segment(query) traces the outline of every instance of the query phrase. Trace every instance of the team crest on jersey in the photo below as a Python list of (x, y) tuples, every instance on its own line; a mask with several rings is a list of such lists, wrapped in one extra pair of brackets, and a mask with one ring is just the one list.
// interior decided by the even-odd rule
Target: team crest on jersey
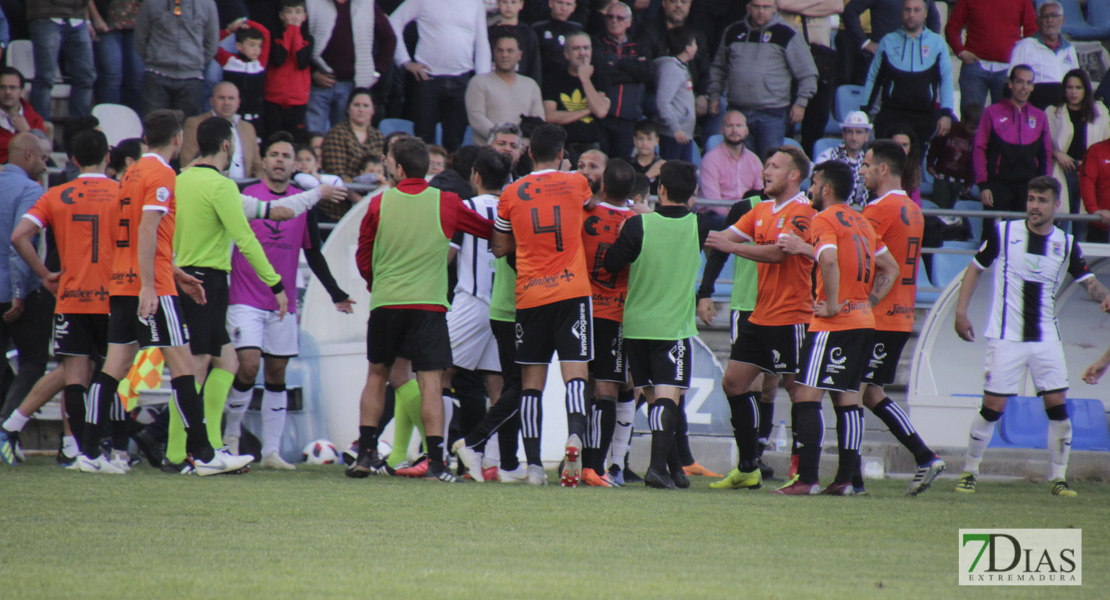
[(1028, 124), (1030, 128), (1035, 128), (1036, 126), (1036, 121), (1035, 117), (1031, 116), (1029, 117), (1028, 118)]
[(156, 199), (160, 202), (164, 203), (167, 202), (171, 194), (170, 190), (165, 187), (159, 187), (156, 191)]
[(762, 218), (756, 221), (756, 227), (761, 227), (763, 222)]
[(1061, 243), (1057, 242), (1052, 242), (1052, 251), (1054, 255), (1059, 256), (1063, 256), (1063, 247)]
[(926, 46), (923, 46), (922, 49), (921, 53), (923, 58), (928, 58), (930, 54), (930, 47)]
[(765, 31), (762, 35), (761, 39), (762, 43), (767, 43), (771, 41), (771, 39), (772, 35), (770, 31)]
[(785, 223), (785, 217), (780, 217), (777, 226), (778, 229), (782, 229)]

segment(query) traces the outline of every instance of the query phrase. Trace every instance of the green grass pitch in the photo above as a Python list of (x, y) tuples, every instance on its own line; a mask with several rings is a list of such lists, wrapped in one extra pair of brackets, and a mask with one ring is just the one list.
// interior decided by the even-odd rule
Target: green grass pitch
[[(15, 468), (0, 466), (0, 598), (175, 598), (738, 598), (1106, 598), (1110, 582), (1110, 485), (1078, 484), (1079, 498), (1052, 498), (1047, 484), (984, 482), (970, 498), (952, 491), (954, 480), (945, 478), (920, 498), (905, 498), (903, 481), (869, 482), (870, 497), (777, 497), (761, 492), (710, 491), (706, 478), (695, 478), (692, 490), (668, 492), (635, 487), (620, 489), (565, 489), (468, 483), (455, 485), (393, 478), (347, 479), (336, 466), (301, 467), (295, 472), (264, 472), (206, 478), (162, 474), (144, 464), (127, 476), (99, 476), (63, 471), (48, 457), (36, 457)], [(1080, 588), (1021, 587), (973, 588), (957, 586), (957, 540), (959, 528), (1083, 528), (1084, 585)]]

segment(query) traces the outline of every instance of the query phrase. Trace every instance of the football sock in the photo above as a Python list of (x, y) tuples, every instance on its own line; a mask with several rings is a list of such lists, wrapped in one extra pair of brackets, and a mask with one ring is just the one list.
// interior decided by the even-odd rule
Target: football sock
[(429, 462), (429, 466), (436, 465), (444, 468), (445, 464), (444, 439), (442, 436), (433, 436), (429, 435), (425, 437), (427, 445), (427, 454)]
[(882, 420), (903, 446), (913, 454), (917, 465), (927, 464), (935, 455), (923, 441), (911, 423), (907, 414), (895, 403), (889, 398), (884, 398), (871, 411)]
[(130, 417), (124, 407), (122, 401), (117, 398), (112, 404), (109, 412), (110, 434), (112, 442), (112, 448), (116, 451), (127, 452), (129, 443), (128, 429)]
[[(3, 429), (9, 432), (20, 432), (29, 420), (29, 417), (25, 417), (16, 409), (7, 420), (2, 425)], [(82, 395), (82, 404), (81, 411), (84, 412), (83, 399)], [(74, 386), (79, 388), (82, 386)]]
[(863, 430), (862, 411), (856, 406), (834, 406), (837, 421), (836, 425), (839, 456), (838, 469), (833, 483), (846, 483), (851, 481), (860, 461), (860, 448)]
[(760, 458), (769, 443), (770, 435), (774, 426), (774, 402), (762, 402), (762, 393), (758, 392), (753, 392), (757, 403), (759, 418), (758, 434), (759, 452)]
[(285, 384), (274, 384), (266, 383), (264, 389), (261, 406), (262, 411), (262, 444), (261, 453), (263, 457), (276, 452), (280, 452), (282, 438), (285, 426), (287, 412), (288, 398)]
[[(192, 375), (176, 377), (170, 381), (173, 395), (173, 402), (186, 432), (186, 450), (202, 462), (210, 462), (214, 455), (214, 448), (208, 441), (205, 423), (203, 402), (197, 393), (195, 379)], [(171, 440), (173, 435), (172, 420), (173, 414), (171, 414)], [(169, 452), (167, 448), (167, 457)]]
[(622, 390), (618, 396), (614, 412), (614, 426), (611, 450), (609, 461), (623, 469), (625, 464), (625, 459), (629, 448), (636, 405), (633, 390)]
[(209, 373), (203, 387), (203, 398), (206, 427), (209, 442), (215, 449), (223, 446), (221, 430), (224, 408), (228, 401), (230, 391), (235, 380), (235, 375), (223, 369), (213, 368)]
[(734, 430), (734, 437), (737, 445), (739, 456), (738, 469), (742, 472), (751, 472), (757, 468), (756, 461), (759, 455), (758, 434), (758, 424), (759, 414), (756, 400), (754, 394), (746, 393), (727, 397), (732, 417), (732, 423)]
[[(63, 399), (70, 428), (73, 437), (77, 439), (82, 439), (84, 424), (84, 404), (88, 391), (86, 387), (78, 384), (66, 385), (63, 392)], [(12, 413), (12, 418), (22, 417), (18, 410)], [(5, 422), (4, 428), (13, 431)]]
[(237, 378), (233, 380), (231, 389), (228, 394), (226, 404), (226, 414), (225, 431), (226, 435), (240, 436), (242, 431), (241, 425), (246, 412), (248, 410), (254, 385), (252, 382), (242, 382)]
[(77, 439), (73, 436), (64, 436), (62, 442), (62, 451), (65, 456), (71, 458), (75, 458), (80, 454), (80, 450)]
[(568, 435), (578, 435), (580, 440), (585, 440), (587, 423), (586, 410), (586, 379), (576, 378), (566, 382), (566, 404)]
[(616, 414), (617, 398), (612, 396), (601, 396), (595, 405), (598, 413), (599, 429), (598, 452), (595, 464), (595, 469), (599, 474), (603, 474), (606, 466), (606, 460), (613, 442)]
[(442, 436), (445, 440), (450, 438), (451, 423), (455, 414), (457, 399), (454, 394), (450, 389), (444, 388), (442, 394), (442, 399), (444, 410), (444, 415)]
[(597, 409), (596, 403), (590, 403), (587, 414), (588, 416), (586, 434), (582, 451), (582, 467), (596, 470), (595, 463), (599, 453), (600, 421), (600, 413)]
[(980, 411), (973, 416), (969, 437), (969, 444), (965, 458), (965, 465), (964, 470), (977, 475), (982, 457), (993, 436), (995, 424), (1001, 417), (1002, 413), (982, 406)]
[(673, 446), (677, 407), (673, 401), (668, 398), (658, 398), (651, 407), (649, 413), (649, 424), (652, 435), (651, 446), (650, 467), (661, 474), (669, 472), (667, 460)]
[(100, 456), (100, 441), (102, 437), (101, 416), (108, 418), (108, 413), (117, 393), (119, 381), (100, 371), (94, 378), (85, 402), (85, 424), (81, 448), (84, 454), (90, 459), (94, 459)]
[(693, 465), (695, 462), (690, 446), (688, 434), (688, 423), (686, 413), (685, 394), (681, 394), (677, 405), (676, 418), (675, 446), (681, 466), (686, 466)]
[(377, 449), (378, 435), (378, 428), (375, 426), (365, 426), (359, 425), (359, 437), (358, 442), (360, 453), (364, 451), (373, 451)]
[(495, 432), (500, 433), (509, 422), (516, 420), (515, 430), (519, 430), (519, 421), (517, 416), (520, 406), (520, 394), (516, 391), (503, 392), (497, 403), (490, 407), (479, 423), (466, 434), (465, 440), (468, 447), (476, 449), (484, 445), (492, 437)]
[(1048, 424), (1047, 445), (1050, 456), (1050, 480), (1065, 479), (1072, 439), (1072, 424), (1067, 413), (1066, 405), (1062, 404), (1045, 409), (1049, 420)]
[(414, 427), (418, 428), (422, 437), (424, 436), (423, 422), (420, 415), (421, 397), (417, 380), (410, 380), (394, 391), (394, 430), (393, 449), (386, 464), (395, 468), (407, 460), (410, 445)]
[(797, 455), (798, 451), (797, 440), (797, 413), (796, 404), (792, 403), (791, 406), (791, 455)]
[(794, 425), (796, 447), (799, 458), (799, 466), (798, 471), (799, 481), (805, 484), (816, 484), (819, 479), (819, 464), (825, 426), (820, 402), (801, 402), (793, 404), (795, 416)]
[(502, 425), (497, 429), (497, 444), (500, 457), (500, 469), (512, 471), (519, 467), (518, 450), (518, 440), (520, 429), (520, 424), (519, 411), (514, 411), (511, 417), (504, 421)]
[[(485, 393), (480, 393), (474, 388), (459, 392), (458, 398), (459, 402), (458, 411), (458, 431), (456, 435), (464, 435), (479, 426), (487, 412), (487, 399)], [(482, 439), (473, 447), (476, 452), (484, 453), (486, 440)], [(448, 444), (448, 448), (452, 445), (456, 438), (452, 438)], [(483, 385), (482, 392), (485, 389)]]
[(526, 389), (521, 392), (521, 408), (520, 413), (521, 431), (526, 459), (529, 465), (542, 465), (540, 449), (540, 437), (542, 429), (542, 391), (533, 389)]

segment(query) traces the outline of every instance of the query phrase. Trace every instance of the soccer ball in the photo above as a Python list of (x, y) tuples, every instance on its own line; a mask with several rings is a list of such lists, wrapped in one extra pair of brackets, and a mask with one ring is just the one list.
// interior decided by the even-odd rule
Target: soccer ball
[(339, 455), (335, 446), (329, 441), (321, 439), (310, 443), (303, 450), (302, 458), (305, 463), (312, 464), (336, 464), (339, 459)]

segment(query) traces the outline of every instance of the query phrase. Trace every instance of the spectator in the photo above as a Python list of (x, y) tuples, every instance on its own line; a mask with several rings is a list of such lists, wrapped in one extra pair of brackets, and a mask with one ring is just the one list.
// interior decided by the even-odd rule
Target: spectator
[(173, 109), (182, 111), (187, 117), (199, 114), (204, 86), (203, 76), (207, 64), (215, 55), (218, 44), (219, 28), (216, 6), (213, 0), (198, 0), (187, 2), (176, 0), (144, 0), (135, 26), (134, 46), (145, 67), (142, 88), (141, 112), (144, 116), (157, 109)]
[(582, 23), (569, 20), (576, 9), (576, 0), (549, 0), (550, 12), (550, 19), (538, 22), (533, 27), (538, 39), (541, 61), (541, 68), (543, 75), (540, 81), (545, 84), (548, 75), (564, 71), (568, 66), (564, 47), (569, 37), (573, 34), (585, 31)]
[(68, 117), (91, 115), (93, 86), (96, 76), (92, 45), (92, 35), (86, 20), (88, 3), (77, 0), (36, 0), (27, 2), (28, 32), (33, 45), (35, 75), (31, 81), (31, 104), (43, 119), (49, 121), (52, 113), (52, 89), (55, 82), (60, 53), (71, 80), (71, 89), (68, 104)]
[(908, 123), (914, 130), (918, 140), (930, 140), (934, 134), (946, 135), (951, 126), (954, 115), (953, 85), (951, 65), (944, 40), (940, 35), (924, 28), (926, 12), (925, 0), (903, 0), (903, 28), (883, 37), (870, 67), (864, 93), (864, 111), (874, 115), (875, 128), (883, 132), (898, 123)]
[(542, 95), (545, 109), (546, 122), (563, 126), (567, 134), (568, 159), (574, 164), (582, 151), (599, 147), (597, 141), (602, 138), (599, 123), (608, 113), (612, 101), (598, 90), (606, 87), (590, 62), (592, 53), (590, 36), (581, 31), (567, 36), (564, 50), (567, 60), (567, 66), (557, 72), (545, 73)]
[(538, 37), (530, 25), (521, 23), (519, 16), (523, 5), (523, 0), (497, 0), (497, 4), (500, 15), (500, 22), (490, 26), (488, 30), (490, 47), (494, 53), (494, 63), (496, 67), (496, 47), (497, 40), (506, 35), (511, 35), (517, 38), (521, 56), (515, 71), (531, 79), (539, 85), (542, 81), (542, 72)]
[(926, 169), (934, 177), (932, 201), (942, 208), (951, 209), (956, 201), (961, 199), (975, 183), (972, 157), (976, 132), (984, 109), (979, 104), (963, 105), (961, 112), (963, 118), (951, 127), (947, 135), (936, 135), (929, 145), (926, 157)]
[(347, 114), (347, 119), (334, 127), (326, 134), (322, 147), (322, 159), (321, 167), (324, 172), (342, 177), (344, 181), (350, 181), (359, 174), (359, 162), (366, 153), (384, 155), (383, 136), (379, 131), (371, 126), (374, 110), (369, 90), (364, 88), (357, 88), (350, 93)]
[[(709, 88), (710, 114), (717, 114), (720, 109), (720, 96), (727, 91), (729, 109), (742, 111), (752, 132), (744, 142), (760, 156), (765, 156), (768, 150), (782, 145), (787, 123), (793, 125), (802, 121), (807, 103), (816, 91), (817, 71), (807, 43), (777, 13), (776, 0), (751, 0), (747, 7), (747, 18), (730, 26), (726, 30), (711, 67), (711, 82)], [(797, 89), (792, 100), (792, 90)]]
[[(96, 67), (95, 97), (97, 103), (124, 104), (137, 112), (141, 112), (141, 96), (144, 65), (134, 46), (134, 33), (143, 0), (108, 0), (106, 14), (95, 13), (94, 22), (97, 34), (93, 44)], [(95, 7), (96, 3), (89, 3), (90, 8)]]
[(920, 189), (923, 178), (922, 171), (923, 157), (920, 144), (912, 127), (902, 123), (894, 126), (892, 130), (888, 131), (887, 137), (901, 146), (907, 157), (906, 167), (903, 171), (901, 179), (903, 189), (917, 206), (921, 207), (921, 200)]
[(0, 67), (0, 164), (7, 162), (9, 141), (16, 135), (33, 130), (41, 131), (45, 140), (46, 129), (44, 120), (35, 110), (29, 101), (22, 99), (22, 92), (25, 82), (24, 75), (13, 66)]
[[(763, 165), (759, 158), (745, 143), (749, 133), (745, 115), (739, 110), (730, 110), (723, 116), (722, 127), (722, 142), (704, 155), (700, 171), (700, 196), (711, 199), (735, 201), (744, 198), (754, 191), (761, 191), (763, 187)], [(727, 211), (727, 207), (705, 207), (702, 212), (714, 213), (717, 224), (723, 225)]]
[(481, 146), (487, 145), (490, 130), (497, 124), (509, 122), (519, 124), (524, 116), (544, 118), (543, 100), (537, 83), (516, 70), (521, 58), (520, 43), (516, 35), (505, 33), (494, 40), (494, 71), (473, 77), (468, 84), (465, 96), (465, 103), (474, 143)]
[(307, 145), (313, 150), (317, 157), (317, 161), (322, 163), (322, 145), (326, 135), (317, 131), (309, 131), (305, 134), (308, 140)]
[(386, 73), (391, 66), (398, 40), (386, 15), (374, 0), (306, 0), (308, 28), (312, 43), (312, 81), (307, 112), (307, 129), (315, 131), (326, 131), (343, 121), (350, 94), (356, 87), (369, 89), (376, 84), (380, 73)]
[(843, 142), (822, 152), (815, 160), (816, 165), (831, 160), (843, 162), (853, 170), (854, 182), (851, 195), (847, 199), (847, 204), (860, 212), (869, 200), (869, 194), (864, 182), (862, 167), (865, 153), (864, 149), (871, 135), (872, 126), (864, 112), (860, 111), (853, 111), (846, 116), (845, 120), (841, 125), (841, 131)]
[(452, 153), (462, 144), (467, 124), (467, 109), (464, 99), (468, 82), (472, 76), (490, 72), (491, 55), (483, 5), (477, 0), (406, 0), (389, 16), (396, 35), (400, 39), (407, 24), (415, 21), (419, 38), (412, 58), (404, 43), (396, 45), (395, 62), (414, 76), (416, 80), (412, 99), (415, 105), (415, 134), (429, 144), (436, 143), (436, 123), (442, 123), (442, 145)]
[(958, 0), (945, 27), (945, 37), (952, 50), (963, 63), (959, 78), (962, 104), (979, 104), (987, 107), (986, 97), (989, 90), (992, 102), (998, 103), (1003, 97), (1012, 50), (1018, 41), (1037, 32), (1037, 24), (1032, 2), (1028, 0)]
[(73, 141), (79, 133), (99, 128), (100, 124), (98, 118), (91, 115), (77, 117), (73, 117), (66, 120), (62, 135), (62, 147), (66, 149), (66, 161), (61, 171), (48, 174), (48, 187), (53, 187), (71, 182), (81, 174), (81, 168), (73, 159), (75, 149)]
[(198, 149), (197, 131), (200, 124), (212, 116), (217, 116), (233, 123), (234, 148), (227, 174), (230, 179), (244, 179), (262, 176), (262, 162), (260, 156), (256, 129), (239, 115), (240, 95), (238, 88), (231, 82), (224, 81), (216, 85), (210, 98), (212, 109), (209, 113), (200, 114), (186, 119), (183, 126), (183, 141), (179, 157), (182, 168), (186, 167), (197, 157)]
[(1035, 89), (1029, 100), (1032, 105), (1042, 110), (1059, 101), (1062, 91), (1062, 81), (1066, 72), (1079, 67), (1076, 51), (1069, 41), (1060, 36), (1065, 17), (1062, 6), (1055, 0), (1047, 0), (1037, 8), (1037, 24), (1040, 30), (1031, 36), (1018, 41), (1014, 47), (1009, 63), (1011, 67), (1022, 64), (1030, 65), (1033, 69)]
[(811, 157), (816, 142), (824, 136), (835, 98), (835, 82), (837, 56), (832, 43), (832, 17), (843, 12), (843, 0), (777, 0), (780, 16), (800, 34), (808, 45), (817, 71), (816, 89), (806, 106), (805, 113), (800, 125), (802, 147)]
[[(522, 166), (522, 158), (524, 154), (524, 147), (522, 141), (522, 132), (516, 124), (510, 123), (503, 123), (496, 126), (490, 131), (489, 146), (493, 149), (512, 158), (510, 180), (517, 178), (518, 165)], [(529, 168), (524, 173), (530, 172), (531, 161), (528, 161)], [(456, 156), (456, 166), (458, 161)]]
[(234, 84), (239, 89), (241, 102), (238, 111), (238, 115), (257, 129), (260, 125), (263, 107), (267, 64), (271, 45), (269, 31), (253, 21), (244, 21), (235, 34), (237, 55), (222, 48), (217, 48), (216, 59), (223, 69), (224, 80)]
[(111, 149), (109, 162), (106, 169), (106, 175), (116, 181), (121, 181), (127, 170), (141, 158), (142, 154), (146, 152), (146, 147), (140, 138), (129, 138), (121, 141), (116, 146)]
[(596, 38), (597, 60), (600, 68), (604, 69), (608, 85), (602, 91), (616, 102), (611, 102), (607, 117), (601, 120), (601, 149), (611, 156), (626, 159), (632, 156), (633, 125), (641, 118), (643, 99), (646, 85), (654, 81), (654, 70), (649, 48), (628, 36), (632, 21), (632, 12), (630, 7), (622, 2), (612, 2), (605, 10), (606, 33)]
[[(903, 0), (849, 0), (845, 5), (841, 19), (846, 35), (839, 35), (836, 42), (839, 61), (843, 63), (841, 71), (849, 76), (844, 82), (863, 86), (867, 79), (868, 68), (878, 50), (879, 42), (888, 34), (896, 31), (903, 27)], [(934, 0), (927, 0), (928, 11), (925, 26), (931, 31), (938, 34), (942, 33), (940, 16)], [(869, 14), (870, 22), (870, 33), (865, 33), (860, 18), (865, 12)]]
[(1012, 96), (990, 106), (985, 110), (977, 131), (973, 156), (976, 181), (980, 188), (980, 197), (984, 206), (1003, 211), (1023, 211), (1025, 206), (1027, 182), (1033, 178), (1050, 173), (1051, 138), (1045, 113), (1027, 103), (1034, 88), (1032, 69), (1026, 65), (1018, 65), (1011, 70), (1008, 83)]
[(288, 131), (299, 145), (307, 141), (306, 121), (311, 83), (311, 61), (312, 37), (308, 32), (305, 0), (282, 0), (279, 16), (281, 27), (273, 31), (264, 91), (263, 128), (268, 134), (279, 131)]
[(385, 182), (383, 158), (379, 155), (373, 154), (366, 154), (360, 161), (360, 174), (353, 179), (353, 183), (365, 184), (376, 187)]
[[(660, 155), (667, 160), (688, 159), (696, 122), (696, 106), (689, 64), (698, 51), (696, 37), (692, 29), (682, 26), (668, 31), (668, 51), (666, 56), (655, 59), (657, 120), (660, 124), (662, 132), (660, 139)], [(643, 155), (638, 152), (637, 161), (643, 160)]]
[(1087, 213), (1100, 216), (1101, 221), (1089, 224), (1086, 237), (1087, 242), (1102, 243), (1110, 243), (1110, 140), (1104, 140), (1093, 145), (1089, 148), (1080, 168), (1079, 186), (1082, 200)]
[(429, 167), (425, 178), (430, 181), (432, 177), (445, 171), (447, 168), (448, 153), (444, 147), (436, 145), (428, 146), (429, 158)]
[[(1069, 214), (1080, 214), (1079, 168), (1089, 147), (1110, 137), (1110, 116), (1105, 105), (1094, 99), (1091, 81), (1084, 69), (1072, 69), (1062, 78), (1063, 84), (1062, 102), (1046, 110), (1052, 141), (1054, 167), (1052, 174), (1061, 184), (1061, 205), (1067, 207)], [(1084, 223), (1071, 222), (1072, 230), (1077, 239), (1083, 239)]]
[(305, 190), (312, 190), (324, 184), (340, 187), (345, 187), (345, 183), (340, 176), (321, 173), (319, 169), (319, 162), (316, 154), (311, 147), (303, 145), (297, 148), (295, 163), (298, 173), (294, 179), (297, 186)]
[(717, 49), (720, 45), (724, 30), (732, 24), (744, 19), (746, 15), (746, 2), (733, 0), (697, 0), (691, 8), (689, 24), (696, 30), (703, 32), (707, 38), (709, 49)]
[[(688, 25), (688, 21), (692, 0), (662, 0), (661, 6), (664, 18), (644, 22), (643, 35), (643, 43), (649, 47), (652, 56), (659, 57), (668, 55), (668, 32), (677, 28)], [(693, 59), (687, 62), (695, 98), (696, 115), (700, 117), (706, 114), (708, 108), (707, 91), (710, 78), (709, 70), (711, 59), (710, 55), (711, 49), (706, 36), (702, 31), (692, 27), (687, 28), (693, 32), (697, 50)], [(650, 96), (648, 105), (654, 106), (651, 102), (654, 98)], [(656, 110), (649, 110), (649, 114), (654, 114)]]
[(657, 125), (653, 121), (644, 120), (636, 124), (634, 134), (635, 155), (630, 164), (636, 172), (644, 175), (648, 178), (651, 194), (657, 193), (658, 185), (657, 181), (662, 165), (666, 163), (655, 150), (660, 144)]

